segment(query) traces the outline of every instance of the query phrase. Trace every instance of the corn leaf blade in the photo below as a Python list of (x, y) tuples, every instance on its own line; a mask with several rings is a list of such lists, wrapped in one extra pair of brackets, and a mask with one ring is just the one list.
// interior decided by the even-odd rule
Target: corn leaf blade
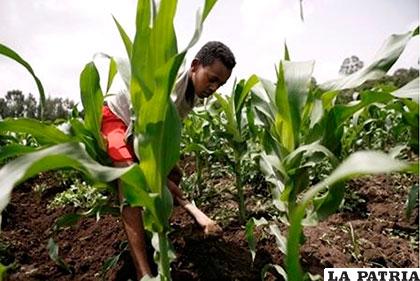
[(22, 57), (10, 48), (0, 43), (0, 54), (1, 54), (17, 62), (26, 68), (30, 74), (31, 74), (35, 81), (40, 95), (41, 107), (41, 119), (43, 115), (43, 109), (45, 106), (45, 95), (43, 86), (40, 80), (34, 72), (32, 68), (29, 63), (25, 61)]
[(44, 171), (62, 168), (72, 168), (81, 171), (88, 177), (97, 181), (108, 182), (118, 178), (133, 167), (121, 168), (114, 168), (101, 165), (92, 159), (86, 152), (83, 145), (79, 143), (72, 143), (68, 143), (60, 144), (31, 153), (26, 154), (5, 164), (0, 170), (0, 210), (3, 210), (9, 202), (11, 192), (14, 186), (27, 179)]
[(325, 82), (319, 86), (325, 90), (339, 90), (357, 87), (368, 80), (378, 79), (387, 73), (387, 72), (395, 63), (405, 48), (409, 40), (413, 37), (418, 35), (418, 27), (413, 31), (411, 31), (404, 34), (396, 34), (392, 35), (384, 42), (382, 46), (376, 54), (371, 64), (368, 65), (364, 68), (350, 75), (343, 78)]
[(54, 126), (45, 124), (38, 120), (26, 118), (21, 118), (19, 119), (7, 119), (0, 121), (0, 132), (8, 132), (27, 133), (31, 135), (42, 145), (57, 144), (65, 142), (71, 141), (71, 137), (67, 135)]
[(99, 74), (95, 65), (92, 61), (85, 66), (85, 67), (80, 76), (80, 80), (81, 98), (83, 106), (85, 110), (85, 115), (84, 119), (86, 128), (94, 135), (96, 140), (101, 148), (105, 150), (105, 146), (101, 134), (102, 111), (103, 103), (103, 95), (101, 90), (100, 83)]

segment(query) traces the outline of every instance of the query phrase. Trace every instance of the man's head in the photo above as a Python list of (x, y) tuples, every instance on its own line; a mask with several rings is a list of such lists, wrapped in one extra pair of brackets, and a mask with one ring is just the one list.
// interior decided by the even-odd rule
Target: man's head
[(234, 56), (230, 49), (222, 43), (217, 41), (210, 41), (203, 46), (199, 51), (192, 62), (189, 74), (194, 86), (194, 89), (197, 96), (201, 98), (206, 98), (212, 94), (229, 79), (233, 68), (236, 64)]

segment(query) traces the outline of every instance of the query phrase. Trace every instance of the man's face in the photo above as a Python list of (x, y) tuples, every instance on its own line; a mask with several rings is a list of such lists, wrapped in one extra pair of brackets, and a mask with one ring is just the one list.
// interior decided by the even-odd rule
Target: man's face
[(194, 59), (191, 65), (190, 71), (196, 95), (201, 98), (205, 98), (210, 96), (212, 94), (230, 78), (231, 72), (219, 59), (214, 60), (212, 64), (205, 66), (201, 65), (198, 60)]

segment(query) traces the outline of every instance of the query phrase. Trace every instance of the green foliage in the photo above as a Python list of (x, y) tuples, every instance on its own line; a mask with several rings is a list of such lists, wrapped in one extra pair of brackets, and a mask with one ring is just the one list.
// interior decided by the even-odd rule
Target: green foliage
[(242, 160), (247, 152), (248, 151), (247, 146), (246, 138), (249, 132), (247, 129), (247, 120), (243, 109), (248, 96), (252, 88), (258, 81), (257, 76), (253, 75), (247, 81), (242, 80), (237, 84), (235, 84), (234, 89), (231, 96), (227, 97), (224, 97), (216, 93), (215, 96), (220, 106), (224, 119), (222, 123), (225, 132), (224, 137), (227, 137), (227, 142), (232, 149), (234, 154), (234, 160), (232, 164), (236, 179), (236, 188), (238, 193), (239, 215), (240, 220), (244, 222), (246, 219), (246, 212), (244, 202), (242, 164)]
[(103, 204), (108, 200), (107, 196), (102, 193), (99, 189), (81, 180), (77, 179), (71, 184), (69, 188), (63, 192), (56, 195), (49, 205), (49, 208), (57, 208), (67, 206), (73, 206), (77, 208), (86, 209), (90, 209), (96, 206)]
[(51, 238), (50, 238), (48, 242), (48, 246), (47, 247), (50, 258), (62, 269), (71, 274), (73, 274), (74, 269), (71, 268), (59, 255), (59, 247), (57, 243)]
[(419, 192), (419, 186), (420, 185), (416, 184), (412, 186), (409, 193), (407, 201), (405, 214), (407, 219), (409, 218), (416, 204), (417, 202), (418, 204)]
[(169, 97), (175, 82), (178, 71), (185, 57), (187, 50), (196, 43), (200, 34), (203, 22), (216, 1), (205, 1), (204, 10), (198, 20), (195, 34), (186, 49), (178, 53), (176, 37), (173, 22), (176, 10), (177, 1), (160, 1), (157, 13), (152, 13), (156, 5), (153, 1), (139, 1), (137, 10), (136, 23), (136, 33), (130, 53), (130, 45), (122, 29), (118, 26), (127, 50), (131, 66), (130, 94), (135, 116), (134, 129), (135, 141), (135, 149), (140, 160), (139, 169), (133, 170), (137, 175), (132, 174), (136, 181), (124, 182), (131, 188), (125, 188), (124, 192), (129, 203), (135, 206), (145, 200), (138, 194), (130, 192), (134, 189), (140, 191), (133, 184), (154, 195), (148, 197), (150, 201), (145, 207), (144, 220), (146, 228), (159, 233), (159, 271), (161, 280), (170, 280), (168, 253), (169, 246), (166, 234), (169, 229), (168, 222), (172, 207), (172, 199), (166, 187), (166, 177), (178, 159), (180, 148), (180, 120), (175, 108)]
[(122, 242), (121, 244), (120, 242), (119, 248), (120, 252), (117, 255), (110, 257), (106, 260), (105, 261), (102, 266), (101, 271), (102, 280), (106, 280), (105, 277), (107, 276), (105, 276), (108, 271), (115, 267), (121, 258), (121, 255), (126, 252), (128, 251), (128, 243), (126, 242)]
[[(312, 223), (318, 219), (325, 218), (339, 207), (344, 195), (344, 181), (349, 175), (382, 172), (409, 169), (406, 165), (394, 160), (389, 156), (367, 152), (360, 154), (353, 154), (328, 177), (329, 172), (339, 165), (342, 150), (341, 142), (346, 122), (356, 118), (358, 112), (372, 108), (378, 104), (385, 105), (395, 100), (392, 91), (366, 91), (362, 93), (359, 102), (338, 106), (334, 102), (338, 90), (360, 86), (364, 81), (384, 75), (400, 55), (408, 41), (417, 32), (410, 32), (402, 35), (393, 35), (385, 43), (372, 63), (362, 70), (344, 78), (325, 83), (316, 88), (311, 86), (312, 62), (295, 63), (288, 61), (280, 62), (277, 73), (277, 83), (261, 79), (261, 84), (254, 88), (253, 103), (256, 110), (254, 120), (256, 124), (262, 124), (264, 131), (258, 135), (264, 149), (260, 159), (260, 166), (268, 181), (273, 185), (274, 204), (284, 215), (280, 219), (290, 222), (287, 246), (287, 270), (289, 280), (302, 280), (299, 262), (299, 250), (302, 222), (306, 214), (305, 223)], [(383, 161), (378, 171), (371, 167), (365, 166), (368, 162)], [(404, 92), (404, 97), (400, 102), (411, 105), (412, 101), (405, 98), (408, 92)], [(411, 120), (416, 120), (414, 104), (412, 110)], [(415, 130), (419, 127), (413, 122), (409, 126)], [(409, 93), (414, 92), (416, 87), (410, 87)], [(385, 116), (377, 117), (378, 122)], [(367, 154), (372, 159), (367, 159)], [(316, 185), (310, 187), (311, 183)]]
[(208, 114), (204, 111), (200, 113), (194, 111), (184, 120), (181, 137), (181, 152), (185, 157), (191, 154), (194, 158), (195, 164), (195, 174), (194, 172), (195, 179), (191, 182), (187, 188), (187, 192), (191, 193), (195, 196), (200, 196), (203, 180), (203, 170), (209, 167), (209, 159), (215, 151), (220, 149), (217, 136), (215, 136), (211, 118), (208, 118)]
[[(278, 63), (276, 82), (253, 76), (236, 84), (230, 97), (215, 94), (216, 100), (187, 120), (183, 135), (187, 138), (182, 145), (184, 153), (194, 153), (198, 173), (196, 184), (200, 184), (202, 170), (207, 168), (213, 176), (229, 165), (236, 178), (240, 217), (245, 220), (243, 186), (255, 159), (259, 159), (260, 169), (272, 187), (273, 202), (279, 213), (277, 219), (290, 225), (287, 241), (275, 223), (268, 226), (280, 249), (287, 254), (286, 265), (288, 281), (303, 279), (299, 261), (299, 249), (302, 238), (302, 226), (326, 217), (337, 209), (344, 197), (344, 181), (354, 176), (397, 171), (418, 172), (418, 166), (393, 159), (402, 147), (393, 145), (408, 145), (418, 153), (418, 79), (410, 80), (400, 88), (402, 82), (376, 84), (367, 88), (368, 80), (381, 78), (397, 60), (410, 38), (418, 34), (417, 30), (404, 34), (390, 36), (370, 65), (349, 76), (317, 85), (312, 76), (314, 62), (291, 62), (289, 52), (285, 45), (285, 60)], [(154, 1), (138, 0), (135, 38), (131, 40), (116, 19), (114, 19), (127, 52), (128, 64), (106, 55), (110, 61), (106, 91), (101, 89), (99, 75), (94, 62), (87, 63), (80, 77), (81, 96), (85, 112), (83, 119), (75, 109), (70, 118), (58, 128), (53, 124), (28, 118), (0, 120), (0, 160), (12, 159), (0, 169), (0, 210), (4, 209), (9, 200), (12, 187), (42, 171), (69, 167), (82, 172), (92, 186), (77, 181), (55, 201), (90, 208), (100, 205), (106, 199), (97, 191), (95, 183), (121, 179), (125, 197), (130, 205), (143, 207), (145, 228), (154, 232), (156, 255), (159, 265), (159, 276), (153, 279), (170, 280), (170, 247), (167, 236), (172, 205), (172, 198), (166, 186), (166, 177), (179, 157), (181, 130), (179, 118), (169, 96), (173, 88), (178, 71), (188, 50), (198, 39), (205, 19), (217, 1), (205, 0), (203, 11), (197, 21), (195, 33), (188, 46), (179, 53), (173, 22), (178, 1), (161, 0), (158, 7)], [(111, 168), (100, 132), (103, 93), (107, 93), (117, 72), (122, 76), (132, 101), (134, 114), (134, 147), (141, 164), (123, 168)], [(33, 110), (33, 96), (26, 102), (21, 93), (13, 92), (4, 100), (0, 100), (0, 109), (10, 107), (10, 112), (21, 117), (25, 116), (25, 108)], [(343, 104), (336, 102), (341, 90), (362, 87), (357, 100)], [(0, 52), (24, 65), (34, 77), (43, 95), (42, 87), (29, 65), (7, 47), (0, 45)], [(256, 246), (252, 231), (255, 225), (264, 222), (253, 219), (246, 225), (246, 233), (254, 259)], [(69, 270), (58, 254), (58, 246), (50, 239), (49, 252), (55, 263)], [(80, 219), (80, 213), (57, 220), (57, 227), (70, 225)], [(354, 152), (366, 148), (389, 150), (390, 154), (368, 151)], [(106, 268), (115, 264), (118, 259), (114, 257), (107, 262)], [(272, 266), (282, 275), (286, 274), (282, 267)], [(209, 164), (209, 160), (216, 160), (216, 167)], [(409, 209), (415, 204), (411, 198)]]
[(368, 151), (356, 152), (351, 155), (337, 167), (330, 176), (312, 187), (303, 195), (302, 199), (297, 205), (292, 214), (287, 243), (287, 251), (286, 262), (288, 273), (288, 280), (302, 280), (302, 272), (299, 263), (299, 247), (302, 228), (301, 223), (305, 214), (305, 210), (317, 194), (329, 186), (333, 186), (334, 184), (360, 175), (386, 173), (397, 171), (409, 171), (418, 173), (418, 166), (414, 165), (409, 165), (403, 162), (394, 159), (384, 153)]
[(355, 151), (368, 149), (388, 151), (394, 146), (408, 144), (411, 137), (410, 126), (404, 122), (402, 112), (395, 109), (401, 106), (392, 101), (389, 105), (376, 105), (374, 104), (365, 108), (360, 114), (347, 121), (344, 125), (344, 133), (342, 139), (342, 153), (347, 155)]

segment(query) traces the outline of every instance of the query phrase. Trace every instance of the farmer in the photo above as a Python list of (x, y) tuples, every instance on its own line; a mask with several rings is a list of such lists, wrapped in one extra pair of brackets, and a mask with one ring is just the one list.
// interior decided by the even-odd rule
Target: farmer
[[(199, 100), (210, 96), (229, 79), (233, 68), (236, 64), (234, 56), (230, 49), (221, 42), (212, 41), (205, 44), (199, 51), (193, 60), (188, 71), (181, 75), (175, 86), (171, 96), (181, 119), (185, 118)], [(127, 140), (131, 133), (132, 124), (131, 123), (130, 98), (128, 92), (108, 97), (106, 104), (103, 109), (102, 134), (107, 143), (107, 151), (115, 166), (120, 167), (130, 166), (135, 161), (135, 156), (132, 145)], [(127, 237), (138, 278), (151, 274), (146, 251), (144, 226), (142, 221), (141, 208), (136, 207), (124, 206), (122, 210), (122, 218)], [(169, 173), (167, 185), (175, 200), (190, 213), (203, 229), (205, 234), (210, 235), (220, 234), (222, 230), (217, 224), (191, 203), (187, 201), (179, 187), (182, 175), (181, 171), (177, 166)], [(123, 201), (122, 188), (119, 182), (119, 197), (121, 204)]]

